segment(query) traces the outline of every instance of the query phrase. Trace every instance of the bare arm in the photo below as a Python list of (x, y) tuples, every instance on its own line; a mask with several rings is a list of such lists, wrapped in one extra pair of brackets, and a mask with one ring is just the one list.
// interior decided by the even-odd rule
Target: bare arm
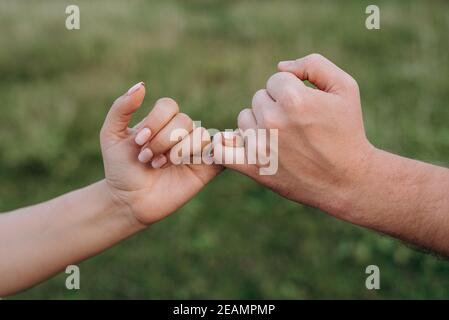
[(354, 184), (354, 191), (345, 204), (341, 207), (341, 213), (351, 222), (394, 236), (411, 243), (449, 256), (449, 169), (398, 156), (378, 149), (370, 159), (369, 163)]
[[(133, 113), (140, 107), (145, 95), (145, 86), (140, 82), (115, 101), (109, 112), (100, 134), (101, 146), (105, 170), (105, 179), (87, 187), (67, 194), (47, 202), (0, 215), (0, 296), (11, 294), (40, 282), (69, 265), (78, 262), (102, 251), (151, 224), (164, 218), (176, 210), (188, 201), (222, 170), (219, 166), (203, 164), (199, 165), (181, 164), (175, 166), (168, 162), (167, 155), (172, 148), (177, 148), (184, 143), (189, 143), (195, 130), (204, 130), (204, 128), (193, 128), (193, 122), (187, 115), (179, 113), (179, 109), (175, 101), (167, 98), (159, 99), (147, 117), (133, 129), (127, 127)], [(191, 133), (179, 141), (170, 139), (171, 130), (182, 129)]]
[[(351, 76), (320, 55), (313, 54), (300, 59), (282, 62), (278, 66), (279, 72), (269, 78), (264, 89), (257, 91), (252, 100), (252, 108), (242, 110), (238, 118), (239, 129), (244, 131), (254, 129), (278, 129), (278, 143), (270, 147), (270, 152), (278, 155), (278, 171), (273, 175), (260, 175), (258, 170), (263, 164), (224, 164), (247, 175), (293, 201), (319, 208), (341, 219), (389, 234), (409, 242), (449, 256), (449, 169), (444, 168), (401, 157), (375, 148), (370, 143), (366, 137), (363, 122), (359, 90), (357, 83)], [(230, 147), (225, 143), (215, 143), (214, 154), (219, 158), (228, 153), (242, 153), (236, 147)], [(315, 88), (304, 85), (305, 79), (314, 84)], [(245, 145), (247, 153), (253, 152)]]
[(83, 260), (104, 250), (121, 240), (144, 228), (126, 207), (115, 201), (105, 181), (101, 181), (87, 187), (72, 192), (47, 202), (13, 211), (0, 216), (0, 296), (10, 294), (39, 282), (57, 272), (62, 270), (68, 265)]

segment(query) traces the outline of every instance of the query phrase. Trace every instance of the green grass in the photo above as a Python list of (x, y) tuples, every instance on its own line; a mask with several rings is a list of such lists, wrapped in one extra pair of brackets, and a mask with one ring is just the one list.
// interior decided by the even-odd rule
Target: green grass
[[(180, 103), (182, 110), (209, 127), (221, 129), (235, 127), (238, 112), (250, 103), (253, 92), (264, 86), (279, 60), (294, 58), (313, 52), (322, 53), (353, 75), (359, 81), (368, 136), (375, 145), (403, 155), (445, 165), (449, 157), (449, 55), (448, 1), (375, 1), (381, 7), (381, 31), (367, 31), (364, 26), (366, 1), (106, 1), (0, 1), (0, 212), (43, 201), (103, 177), (98, 133), (111, 102), (135, 82), (145, 81), (150, 92), (136, 120), (144, 116), (158, 97), (171, 96)], [(411, 249), (392, 239), (339, 221), (316, 210), (287, 201), (234, 172), (225, 172), (176, 214), (106, 252), (81, 264), (81, 291), (66, 291), (64, 273), (13, 298), (288, 298), (449, 298), (449, 266), (447, 262)], [(81, 10), (81, 31), (65, 30), (65, 6), (78, 3)], [(365, 266), (377, 264), (381, 271), (381, 291), (365, 290)]]

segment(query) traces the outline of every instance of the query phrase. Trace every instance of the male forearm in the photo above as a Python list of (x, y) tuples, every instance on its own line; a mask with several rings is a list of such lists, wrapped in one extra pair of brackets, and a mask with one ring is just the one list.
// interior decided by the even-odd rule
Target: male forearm
[(356, 176), (357, 180), (351, 196), (342, 211), (345, 219), (357, 224), (388, 234), (422, 247), (449, 256), (449, 169), (401, 157), (378, 149), (373, 154), (363, 172)]
[(13, 293), (45, 279), (69, 265), (78, 262), (106, 249), (143, 228), (141, 224), (129, 213), (127, 208), (116, 202), (109, 192), (105, 181), (101, 181), (82, 189), (67, 194), (47, 202), (0, 215), (0, 296)]

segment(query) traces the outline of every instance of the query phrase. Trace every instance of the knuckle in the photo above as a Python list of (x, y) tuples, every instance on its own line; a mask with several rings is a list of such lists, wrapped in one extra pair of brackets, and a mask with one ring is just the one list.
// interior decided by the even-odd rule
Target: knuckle
[(281, 82), (285, 80), (286, 79), (295, 77), (289, 72), (276, 72), (278, 73), (274, 73), (268, 80), (266, 86), (268, 87), (272, 84), (277, 82)]
[(243, 109), (239, 114), (237, 118), (237, 124), (238, 128), (245, 128), (245, 129), (256, 126), (255, 120), (254, 118), (253, 111), (250, 109)]
[(321, 54), (317, 53), (312, 53), (306, 57), (309, 64), (317, 64), (322, 62), (326, 59)]
[[(252, 104), (253, 106), (259, 104), (259, 103), (264, 96), (266, 95), (266, 91), (263, 89), (259, 89), (254, 95), (252, 99)], [(245, 109), (241, 111), (243, 112)]]
[(167, 112), (169, 112), (173, 114), (177, 114), (179, 111), (179, 107), (175, 100), (171, 99), (173, 98), (164, 97), (157, 100), (156, 105), (158, 108), (162, 108)]
[(251, 115), (252, 117), (252, 110), (248, 108), (246, 108), (242, 110), (241, 109), (240, 113), (239, 113), (237, 118), (238, 122), (242, 121), (246, 119), (247, 119), (247, 117)]
[(238, 116), (238, 119), (242, 117), (244, 117), (248, 114), (252, 112), (250, 108), (246, 108), (242, 110), (241, 110)]
[(275, 73), (269, 77), (266, 83), (266, 88), (270, 88), (270, 86), (274, 83), (279, 80), (279, 72)]
[(279, 98), (279, 101), (281, 105), (289, 107), (295, 107), (301, 104), (302, 103), (302, 99), (300, 94), (298, 90), (294, 88), (290, 87), (285, 87), (282, 92)]
[(281, 71), (276, 73), (277, 77), (282, 78), (280, 79), (290, 78), (297, 79), (292, 73), (284, 71)]
[(187, 114), (183, 113), (178, 113), (176, 116), (177, 119), (182, 127), (189, 127), (187, 128), (193, 127), (193, 122), (192, 120)]

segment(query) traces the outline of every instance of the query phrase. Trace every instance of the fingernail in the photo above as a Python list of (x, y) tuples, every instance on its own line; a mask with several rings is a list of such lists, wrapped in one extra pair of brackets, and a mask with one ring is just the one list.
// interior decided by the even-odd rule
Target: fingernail
[(144, 82), (140, 82), (138, 83), (133, 86), (128, 90), (127, 95), (131, 95), (138, 91), (144, 84)]
[(153, 156), (153, 152), (148, 148), (144, 148), (146, 149), (142, 150), (138, 156), (138, 160), (142, 163), (146, 163), (150, 161)]
[(293, 60), (289, 60), (287, 61), (282, 61), (278, 63), (278, 66), (279, 68), (291, 66), (294, 61)]
[(147, 142), (151, 135), (151, 130), (148, 128), (144, 128), (136, 135), (135, 140), (136, 144), (141, 145), (145, 144)]
[(151, 164), (153, 168), (158, 169), (156, 168), (160, 168), (167, 163), (167, 159), (164, 155), (160, 155), (153, 159), (153, 160)]

